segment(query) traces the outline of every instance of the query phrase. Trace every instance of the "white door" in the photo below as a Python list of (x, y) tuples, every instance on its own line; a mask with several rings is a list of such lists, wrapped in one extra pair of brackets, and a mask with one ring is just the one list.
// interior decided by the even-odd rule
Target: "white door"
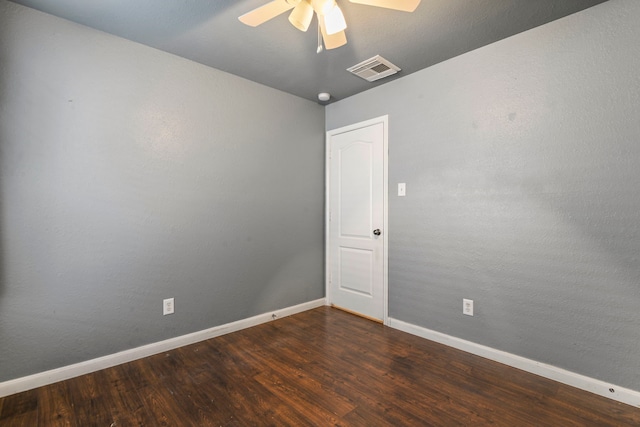
[(328, 227), (328, 251), (327, 260), (328, 286), (327, 293), (329, 302), (338, 307), (381, 321), (385, 320), (386, 306), (386, 225), (385, 221), (386, 167), (386, 154), (387, 116), (329, 132), (327, 138), (329, 158), (328, 195), (327, 199), (329, 212)]

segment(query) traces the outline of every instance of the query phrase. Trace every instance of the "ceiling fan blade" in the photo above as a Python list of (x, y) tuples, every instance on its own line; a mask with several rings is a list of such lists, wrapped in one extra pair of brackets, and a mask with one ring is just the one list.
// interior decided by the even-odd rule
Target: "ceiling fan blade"
[(413, 12), (417, 7), (420, 3), (421, 0), (349, 0), (353, 3), (366, 5), (379, 7), (391, 9), (408, 12)]
[(301, 31), (306, 32), (308, 29), (313, 17), (314, 11), (311, 5), (307, 0), (303, 0), (295, 7), (289, 17), (289, 21), (293, 26)]
[(238, 19), (243, 23), (249, 26), (255, 27), (293, 8), (294, 6), (290, 4), (285, 0), (274, 0), (239, 17)]
[(341, 31), (330, 35), (327, 34), (326, 27), (324, 20), (324, 16), (320, 15), (317, 15), (325, 47), (328, 50), (337, 48), (346, 44), (347, 42), (345, 31)]

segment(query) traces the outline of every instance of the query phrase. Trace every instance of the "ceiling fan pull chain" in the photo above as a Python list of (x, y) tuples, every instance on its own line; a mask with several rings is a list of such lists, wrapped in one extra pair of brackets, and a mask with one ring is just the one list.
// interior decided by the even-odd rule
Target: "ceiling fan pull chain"
[(322, 37), (321, 30), (320, 26), (319, 19), (317, 19), (317, 33), (318, 41), (317, 52), (318, 54), (322, 52), (323, 50)]

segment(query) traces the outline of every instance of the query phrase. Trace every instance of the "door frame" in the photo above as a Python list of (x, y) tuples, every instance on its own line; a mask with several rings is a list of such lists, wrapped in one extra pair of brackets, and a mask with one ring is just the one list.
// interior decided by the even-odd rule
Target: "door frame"
[(330, 172), (331, 166), (331, 138), (332, 136), (380, 123), (383, 123), (383, 234), (382, 232), (384, 250), (383, 251), (383, 324), (389, 326), (388, 299), (388, 238), (389, 234), (388, 219), (388, 200), (389, 196), (388, 189), (388, 114), (378, 117), (335, 129), (326, 132), (325, 147), (325, 287), (326, 301), (327, 305), (332, 305), (332, 298), (330, 282), (331, 268), (330, 239), (330, 223), (329, 218), (331, 206), (330, 203), (331, 176)]

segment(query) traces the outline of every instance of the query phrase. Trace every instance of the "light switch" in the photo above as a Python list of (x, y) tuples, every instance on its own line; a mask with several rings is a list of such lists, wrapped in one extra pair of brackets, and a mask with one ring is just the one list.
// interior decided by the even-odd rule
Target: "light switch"
[(398, 196), (405, 196), (406, 194), (406, 183), (399, 183), (398, 186)]

